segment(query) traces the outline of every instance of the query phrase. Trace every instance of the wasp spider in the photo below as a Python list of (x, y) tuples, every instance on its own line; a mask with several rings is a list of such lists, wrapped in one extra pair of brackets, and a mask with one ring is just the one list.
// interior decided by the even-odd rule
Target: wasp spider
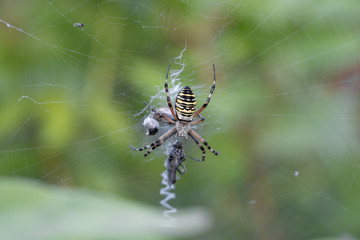
[[(138, 151), (142, 151), (146, 149), (150, 149), (144, 154), (145, 157), (151, 153), (155, 149), (161, 145), (172, 136), (177, 133), (178, 136), (187, 138), (190, 136), (202, 152), (202, 157), (201, 161), (205, 161), (205, 151), (204, 147), (200, 143), (200, 142), (210, 150), (214, 155), (219, 155), (219, 153), (212, 149), (208, 143), (197, 133), (192, 129), (192, 125), (194, 125), (205, 120), (205, 118), (199, 114), (206, 108), (210, 101), (215, 88), (215, 82), (216, 80), (215, 67), (213, 63), (213, 69), (214, 75), (213, 84), (211, 88), (207, 99), (205, 103), (196, 112), (196, 99), (194, 94), (189, 86), (185, 86), (178, 94), (175, 101), (175, 111), (173, 108), (170, 98), (168, 90), (168, 85), (167, 83), (170, 64), (169, 65), (167, 71), (165, 83), (164, 85), (167, 98), (167, 103), (172, 116), (172, 119), (158, 112), (157, 113), (162, 117), (175, 126), (169, 130), (161, 136), (155, 141), (150, 144), (140, 148), (135, 148), (130, 145), (131, 149)], [(200, 119), (192, 121), (195, 117), (199, 117)], [(157, 111), (150, 107), (153, 112)]]

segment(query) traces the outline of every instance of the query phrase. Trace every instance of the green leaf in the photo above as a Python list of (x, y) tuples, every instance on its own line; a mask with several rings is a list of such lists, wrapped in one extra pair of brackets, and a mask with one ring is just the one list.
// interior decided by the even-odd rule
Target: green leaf
[[(38, 182), (34, 182), (23, 179), (5, 179), (0, 182), (0, 239), (22, 240), (27, 239), (113, 239), (168, 239), (174, 236), (189, 236), (206, 231), (211, 227), (211, 219), (208, 212), (201, 208), (196, 208), (178, 211), (178, 213), (172, 215), (176, 220), (177, 227), (163, 227), (172, 222), (163, 215), (163, 209), (133, 202), (109, 194), (73, 188), (55, 187)], [(157, 191), (153, 196), (159, 198)]]

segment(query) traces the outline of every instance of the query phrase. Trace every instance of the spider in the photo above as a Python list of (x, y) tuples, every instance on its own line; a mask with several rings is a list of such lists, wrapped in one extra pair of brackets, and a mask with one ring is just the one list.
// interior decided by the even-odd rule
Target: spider
[[(166, 75), (166, 78), (164, 86), (167, 98), (167, 103), (172, 116), (172, 119), (158, 112), (157, 113), (162, 117), (175, 126), (169, 130), (152, 143), (140, 148), (135, 148), (130, 145), (130, 148), (137, 151), (142, 151), (146, 149), (150, 149), (144, 154), (145, 157), (151, 153), (155, 149), (163, 144), (167, 140), (172, 136), (177, 133), (178, 136), (188, 139), (188, 135), (194, 140), (195, 144), (199, 147), (202, 152), (202, 157), (201, 161), (205, 161), (205, 149), (199, 142), (206, 146), (213, 154), (218, 155), (220, 154), (212, 149), (208, 143), (197, 133), (192, 129), (192, 125), (194, 125), (205, 120), (205, 118), (199, 114), (206, 108), (210, 101), (215, 88), (215, 82), (216, 80), (215, 67), (213, 63), (213, 69), (214, 75), (213, 84), (210, 90), (210, 92), (206, 101), (201, 108), (196, 111), (196, 99), (194, 94), (189, 86), (185, 86), (178, 94), (175, 101), (175, 111), (174, 111), (170, 98), (168, 90), (168, 85), (167, 83), (169, 70), (171, 64), (169, 64)], [(197, 115), (200, 119), (192, 121)], [(157, 111), (149, 106), (152, 111), (155, 112)]]

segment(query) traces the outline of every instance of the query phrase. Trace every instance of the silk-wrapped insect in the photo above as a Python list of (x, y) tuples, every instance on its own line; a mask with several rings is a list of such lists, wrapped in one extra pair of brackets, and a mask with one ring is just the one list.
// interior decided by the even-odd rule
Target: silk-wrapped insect
[(82, 23), (74, 23), (73, 26), (76, 27), (81, 28), (81, 30), (84, 26), (84, 24)]
[(149, 105), (145, 103), (145, 105), (149, 107), (152, 111), (151, 114), (144, 119), (143, 124), (144, 128), (147, 130), (146, 135), (155, 135), (159, 130), (160, 123), (165, 123), (170, 124), (163, 116), (167, 117), (168, 118), (173, 119), (171, 112), (168, 108), (162, 108), (154, 109)]

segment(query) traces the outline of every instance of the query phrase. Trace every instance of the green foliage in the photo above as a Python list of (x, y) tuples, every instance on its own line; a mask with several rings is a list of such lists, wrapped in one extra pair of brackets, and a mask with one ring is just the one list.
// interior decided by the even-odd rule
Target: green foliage
[[(187, 238), (208, 239), (336, 239), (359, 236), (360, 205), (359, 148), (360, 142), (359, 111), (359, 5), (356, 1), (229, 1), (13, 1), (0, 1), (0, 122), (0, 239), (182, 239)], [(144, 107), (143, 102), (152, 102), (153, 107), (167, 107), (163, 85), (168, 64), (172, 62), (172, 71), (181, 68), (174, 62), (187, 45), (182, 57), (186, 67), (180, 76), (181, 84), (192, 86), (199, 106), (206, 100), (212, 81), (212, 63), (217, 67), (217, 85), (208, 108), (203, 112), (206, 120), (197, 130), (221, 156), (214, 156), (208, 150), (205, 163), (190, 161), (190, 157), (200, 157), (200, 151), (190, 139), (185, 144), (187, 173), (176, 183), (177, 198), (170, 203), (177, 208), (177, 228), (165, 230), (159, 227), (161, 172), (165, 170), (166, 145), (144, 158), (142, 153), (130, 150), (129, 144), (139, 147), (157, 139), (146, 135), (141, 122), (150, 110), (140, 114)], [(84, 23), (83, 29), (72, 26), (76, 22)]]

